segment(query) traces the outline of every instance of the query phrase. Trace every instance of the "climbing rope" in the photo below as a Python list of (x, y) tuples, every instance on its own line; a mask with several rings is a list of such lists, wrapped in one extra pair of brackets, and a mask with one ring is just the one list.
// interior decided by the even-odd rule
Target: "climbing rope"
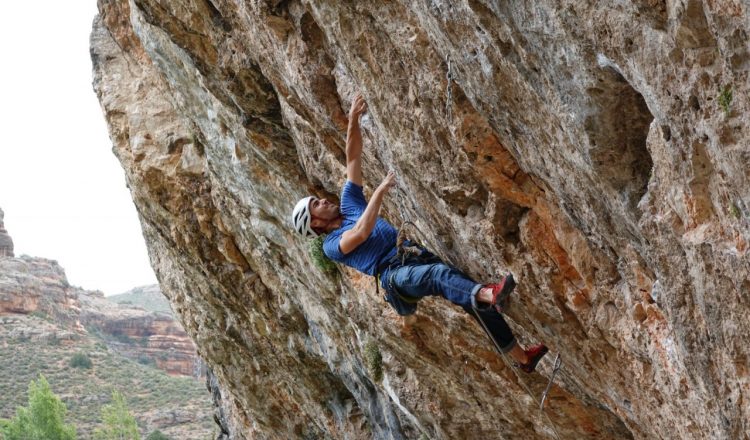
[[(552, 421), (544, 410), (542, 404), (540, 404), (534, 396), (532, 392), (520, 375), (506, 355), (502, 350), (494, 337), (489, 330), (484, 322), (481, 318), (475, 306), (471, 305), (475, 316), (481, 325), (483, 329), (493, 343), (496, 350), (501, 356), (507, 367), (513, 371), (522, 387), (533, 401), (539, 405), (540, 411), (551, 426), (556, 439), (560, 440), (560, 438), (556, 424)], [(511, 392), (511, 397), (515, 400), (517, 404), (521, 405)], [(548, 389), (551, 385), (551, 380), (547, 387)], [(559, 354), (556, 360), (556, 367), (558, 358), (559, 360)], [(546, 396), (546, 390), (545, 392), (545, 398)]]
[[(486, 325), (477, 312), (476, 307), (472, 305), (473, 313), (492, 342), (496, 350), (501, 356), (506, 365), (513, 371), (516, 376), (518, 381), (532, 400), (537, 403), (541, 412), (552, 428), (554, 434), (556, 439), (560, 439), (556, 424), (552, 421), (544, 410), (544, 403), (555, 377), (561, 366), (561, 359), (559, 353), (556, 357), (552, 374), (542, 397), (541, 402), (537, 401), (532, 392), (518, 373), (489, 330)], [(405, 226), (410, 225), (419, 233), (422, 239), (425, 238), (415, 223), (411, 222), (405, 213), (402, 192), (397, 192), (399, 214), (401, 218), (402, 222), (401, 226), (398, 230), (397, 239), (397, 255), (403, 260), (409, 255), (413, 253), (419, 254), (421, 251), (415, 246), (403, 246), (407, 238), (405, 231)], [(512, 398), (521, 406), (512, 393), (511, 394)], [(449, 81), (450, 79), (450, 59), (449, 61)]]

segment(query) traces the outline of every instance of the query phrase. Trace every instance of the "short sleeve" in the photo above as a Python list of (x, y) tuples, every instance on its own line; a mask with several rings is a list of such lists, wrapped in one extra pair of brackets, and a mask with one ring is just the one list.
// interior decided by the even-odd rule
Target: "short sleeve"
[(323, 251), (326, 256), (330, 259), (336, 261), (342, 261), (345, 256), (341, 251), (339, 245), (342, 235), (342, 234), (337, 231), (331, 233), (325, 237), (323, 244)]
[(340, 211), (343, 215), (347, 216), (358, 215), (367, 207), (367, 202), (364, 196), (362, 186), (356, 184), (348, 180), (347, 181), (342, 190)]

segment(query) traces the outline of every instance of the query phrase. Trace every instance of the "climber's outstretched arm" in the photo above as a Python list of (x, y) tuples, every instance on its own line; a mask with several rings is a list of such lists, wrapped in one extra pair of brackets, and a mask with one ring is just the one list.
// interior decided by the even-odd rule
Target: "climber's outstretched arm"
[(346, 144), (347, 179), (362, 187), (361, 155), (362, 157), (362, 137), (359, 122), (359, 118), (367, 109), (367, 105), (359, 92), (353, 99), (349, 114), (349, 119)]
[(389, 172), (381, 184), (374, 191), (366, 208), (354, 226), (343, 233), (339, 245), (341, 252), (347, 254), (355, 249), (369, 237), (376, 223), (383, 199), (387, 192), (395, 186), (395, 176), (393, 172)]

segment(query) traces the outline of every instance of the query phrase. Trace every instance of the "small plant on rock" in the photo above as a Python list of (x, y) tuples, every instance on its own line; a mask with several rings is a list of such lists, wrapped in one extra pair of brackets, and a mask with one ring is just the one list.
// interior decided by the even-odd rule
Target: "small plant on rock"
[(383, 378), (382, 359), (382, 355), (377, 344), (372, 340), (365, 345), (364, 350), (366, 364), (368, 369), (372, 375), (372, 377), (376, 382), (380, 382)]
[(731, 215), (737, 219), (741, 217), (740, 211), (736, 204), (735, 204), (731, 202), (730, 201), (728, 210)]
[(310, 246), (309, 250), (311, 258), (316, 267), (326, 273), (333, 273), (336, 269), (335, 263), (326, 256), (323, 250), (323, 243), (325, 239), (325, 235), (321, 235), (310, 241)]
[(718, 102), (720, 106), (728, 117), (731, 109), (731, 105), (733, 97), (733, 94), (731, 86), (727, 85), (722, 90), (718, 98)]

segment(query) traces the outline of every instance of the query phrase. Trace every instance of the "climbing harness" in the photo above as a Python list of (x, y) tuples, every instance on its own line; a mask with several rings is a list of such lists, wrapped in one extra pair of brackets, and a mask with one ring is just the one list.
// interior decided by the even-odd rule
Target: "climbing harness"
[[(434, 262), (435, 256), (430, 253), (423, 255), (423, 249), (418, 242), (408, 239), (405, 230), (405, 225), (411, 225), (424, 239), (424, 236), (414, 222), (409, 221), (403, 209), (403, 205), (400, 192), (396, 194), (399, 200), (399, 212), (402, 222), (401, 226), (398, 230), (396, 241), (397, 254), (382, 265), (385, 267), (377, 267), (375, 271), (375, 278), (376, 296), (380, 296), (381, 273), (388, 269), (394, 264), (398, 262), (404, 265), (409, 258), (414, 258), (421, 259), (423, 263)], [(389, 276), (386, 281), (388, 288), (386, 289), (387, 293), (383, 298), (388, 302), (399, 315), (404, 316), (412, 314), (416, 311), (417, 304), (421, 298), (414, 298), (400, 294), (394, 286)], [(391, 250), (387, 249), (384, 254), (379, 257), (377, 261), (382, 262), (385, 257)]]
[(449, 54), (447, 57), (447, 71), (446, 76), (447, 80), (446, 101), (446, 109), (447, 119), (450, 121), (452, 118), (452, 83), (453, 79), (451, 59)]
[[(398, 230), (396, 242), (397, 251), (396, 255), (376, 268), (375, 273), (375, 284), (376, 296), (380, 296), (381, 273), (385, 271), (393, 265), (399, 262), (403, 265), (407, 258), (414, 256), (419, 257), (421, 253), (421, 249), (416, 246), (410, 245), (405, 246), (406, 236), (404, 232), (403, 225), (408, 223), (416, 227), (412, 222), (406, 221), (404, 213), (400, 207), (400, 214), (402, 221), (402, 227)], [(386, 294), (382, 298), (390, 304), (395, 311), (402, 316), (412, 315), (416, 310), (419, 299), (401, 295), (393, 285), (390, 274), (386, 280), (387, 285)], [(382, 262), (386, 256), (392, 251), (389, 247), (376, 261)]]
[[(529, 388), (519, 374), (515, 368), (513, 368), (511, 362), (502, 350), (497, 341), (489, 330), (479, 314), (475, 306), (472, 305), (472, 309), (475, 316), (481, 325), (483, 329), (493, 343), (493, 345), (507, 366), (513, 371), (521, 385), (532, 400), (537, 404), (537, 400)], [(541, 405), (539, 405), (540, 411), (551, 426), (557, 440), (561, 440), (556, 425), (549, 417)], [(558, 369), (557, 362), (559, 358), (559, 353), (556, 359), (556, 366)], [(547, 388), (550, 388), (552, 382), (550, 381)], [(516, 400), (512, 393), (511, 392), (511, 397)], [(546, 390), (544, 396), (546, 398)], [(551, 378), (554, 379), (554, 374)]]
[(562, 361), (559, 352), (555, 359), (553, 368), (552, 373), (550, 377), (549, 382), (543, 393), (542, 398), (540, 404), (540, 409), (543, 410), (545, 401), (547, 397), (549, 391), (557, 373), (561, 367)]

